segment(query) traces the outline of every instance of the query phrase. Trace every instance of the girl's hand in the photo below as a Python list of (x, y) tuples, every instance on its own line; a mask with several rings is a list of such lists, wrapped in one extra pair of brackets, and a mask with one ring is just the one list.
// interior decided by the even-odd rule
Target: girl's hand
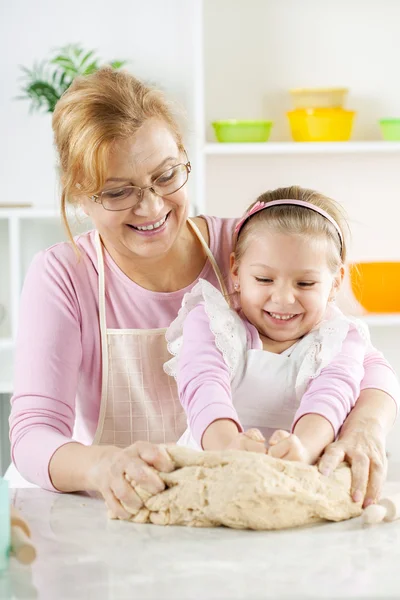
[(350, 464), (352, 475), (352, 485), (351, 494), (354, 501), (358, 502), (364, 499), (364, 507), (374, 503), (379, 499), (386, 476), (387, 470), (387, 460), (385, 450), (386, 433), (384, 429), (375, 418), (358, 420), (357, 426), (350, 426), (343, 428), (338, 440), (328, 446), (320, 460), (318, 467), (321, 473), (328, 476), (335, 470), (340, 463), (346, 460)]
[(231, 442), (227, 445), (226, 449), (234, 449), (252, 452), (266, 453), (267, 451), (265, 444), (265, 439), (261, 432), (257, 429), (250, 429), (245, 432), (237, 434)]
[(297, 436), (281, 429), (274, 432), (269, 441), (269, 447), (268, 454), (275, 458), (280, 458), (286, 460), (303, 462), (309, 464), (310, 460), (309, 453)]
[(137, 442), (132, 445), (123, 449), (112, 446), (105, 446), (100, 456), (100, 460), (91, 468), (88, 474), (88, 489), (100, 492), (104, 499), (108, 508), (110, 518), (129, 519), (132, 515), (136, 515), (144, 503), (134, 489), (133, 485), (138, 486), (151, 495), (159, 493), (166, 487), (155, 471), (170, 472), (174, 470), (175, 466), (164, 447), (146, 442)]

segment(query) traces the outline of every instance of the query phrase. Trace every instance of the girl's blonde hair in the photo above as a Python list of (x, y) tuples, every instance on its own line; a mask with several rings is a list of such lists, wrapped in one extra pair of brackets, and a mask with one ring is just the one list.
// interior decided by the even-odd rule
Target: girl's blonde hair
[(184, 150), (182, 137), (171, 108), (162, 92), (143, 83), (125, 71), (116, 71), (107, 66), (91, 75), (76, 78), (57, 103), (52, 120), (55, 143), (59, 156), (61, 175), (61, 209), (63, 221), (71, 240), (73, 241), (66, 212), (66, 202), (75, 203), (74, 198), (79, 194), (92, 195), (100, 190), (105, 182), (108, 157), (116, 140), (131, 137), (148, 119), (157, 119), (164, 122), (170, 129), (180, 150)]
[(242, 227), (234, 247), (235, 261), (239, 262), (245, 251), (252, 235), (263, 225), (276, 232), (282, 233), (306, 235), (312, 238), (326, 238), (329, 244), (328, 266), (333, 273), (346, 262), (350, 230), (344, 210), (340, 204), (326, 196), (316, 191), (302, 188), (298, 186), (281, 188), (263, 193), (257, 199), (248, 209), (245, 214), (258, 202), (267, 203), (278, 200), (299, 200), (313, 205), (327, 212), (337, 222), (343, 237), (343, 242), (341, 242), (338, 232), (329, 220), (315, 211), (295, 205), (279, 205), (254, 213)]

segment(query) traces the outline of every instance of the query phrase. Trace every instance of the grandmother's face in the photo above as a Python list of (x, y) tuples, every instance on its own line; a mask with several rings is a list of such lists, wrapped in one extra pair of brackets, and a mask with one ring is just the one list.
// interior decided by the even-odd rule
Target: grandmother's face
[[(180, 189), (171, 194), (170, 178), (174, 176), (173, 166), (187, 162), (186, 155), (179, 150), (175, 139), (167, 125), (161, 121), (153, 119), (146, 122), (134, 136), (115, 143), (108, 164), (106, 182), (103, 189), (103, 204), (109, 208), (118, 208), (132, 204), (130, 208), (123, 210), (105, 210), (101, 204), (89, 199), (84, 200), (84, 207), (101, 235), (108, 250), (131, 259), (133, 254), (144, 258), (157, 258), (168, 253), (177, 239), (185, 224), (188, 212), (187, 186), (183, 185)], [(126, 191), (121, 190), (127, 186), (136, 186), (143, 188), (154, 185), (159, 194), (147, 189), (138, 202), (135, 194), (123, 200)], [(164, 190), (169, 194), (164, 196)]]

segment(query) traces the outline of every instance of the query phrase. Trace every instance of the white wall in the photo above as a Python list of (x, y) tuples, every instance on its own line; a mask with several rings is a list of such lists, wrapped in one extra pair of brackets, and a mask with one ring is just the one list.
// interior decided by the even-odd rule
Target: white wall
[[(396, 0), (336, 0), (332, 2), (315, 0), (205, 0), (205, 105), (208, 140), (215, 140), (210, 125), (212, 120), (232, 118), (271, 119), (274, 123), (270, 141), (291, 140), (286, 113), (292, 106), (288, 90), (293, 87), (322, 86), (345, 86), (351, 88), (346, 106), (357, 111), (352, 140), (380, 140), (378, 119), (389, 116), (400, 116), (400, 79), (397, 75), (400, 50), (398, 27), (400, 20), (400, 2)], [(400, 260), (400, 249), (397, 232), (400, 215), (399, 154), (352, 155), (337, 155), (275, 156), (208, 156), (207, 161), (207, 211), (221, 215), (238, 215), (259, 193), (275, 187), (297, 184), (317, 189), (341, 201), (349, 212), (354, 242), (352, 257), (356, 260)]]
[[(347, 85), (351, 90), (347, 105), (358, 111), (353, 138), (358, 140), (379, 138), (378, 117), (400, 115), (400, 80), (398, 76), (400, 51), (400, 0), (211, 0), (204, 0), (205, 120), (208, 140), (214, 139), (209, 122), (224, 118), (271, 118), (274, 122), (271, 140), (290, 140), (285, 113), (291, 104), (286, 90), (296, 86)], [(106, 60), (117, 58), (130, 60), (129, 69), (138, 76), (162, 86), (188, 112), (189, 150), (200, 143), (204, 132), (193, 130), (202, 120), (201, 73), (194, 67), (200, 65), (198, 38), (200, 0), (98, 0), (94, 2), (82, 0), (13, 0), (2, 5), (0, 21), (0, 130), (1, 134), (0, 159), (1, 202), (31, 202), (36, 205), (56, 206), (58, 202), (49, 115), (28, 114), (28, 102), (17, 101), (19, 64), (29, 66), (47, 56), (50, 49), (75, 42), (97, 50), (100, 57)], [(266, 156), (207, 157), (206, 162), (206, 212), (225, 216), (238, 215), (256, 195), (269, 188), (296, 183), (319, 189), (343, 202), (349, 212), (354, 236), (352, 259), (400, 260), (398, 233), (400, 206), (398, 178), (400, 155)], [(397, 330), (387, 331), (373, 331), (373, 336), (400, 373)], [(4, 275), (5, 263), (3, 249), (4, 228), (0, 228), (0, 270)], [(400, 457), (400, 421), (394, 441)]]
[[(353, 138), (358, 140), (379, 138), (377, 119), (386, 116), (400, 116), (400, 80), (397, 76), (400, 51), (400, 38), (398, 34), (398, 24), (400, 20), (400, 1), (393, 0), (205, 0), (205, 58), (207, 90), (206, 97), (206, 121), (230, 118), (247, 119), (268, 118), (274, 121), (271, 140), (291, 140), (285, 112), (292, 107), (288, 91), (292, 87), (329, 86), (344, 86), (350, 88), (347, 107), (358, 111)], [(209, 127), (209, 138), (214, 139)]]
[[(292, 108), (288, 89), (295, 87), (345, 86), (351, 88), (346, 107), (357, 111), (352, 140), (380, 140), (379, 118), (391, 116), (400, 117), (400, 80), (398, 76), (400, 51), (400, 0), (281, 0), (205, 0), (205, 86), (206, 136), (209, 141), (215, 141), (210, 122), (219, 119), (271, 119), (274, 123), (270, 141), (291, 141), (286, 112)], [(350, 260), (400, 260), (399, 226), (400, 218), (400, 154), (331, 155), (246, 155), (227, 156), (213, 155), (207, 157), (206, 207), (208, 213), (224, 216), (237, 216), (262, 192), (276, 187), (296, 184), (317, 189), (343, 203), (349, 214), (353, 238)], [(400, 327), (371, 329), (373, 341), (385, 354), (400, 376)], [(400, 424), (399, 420), (390, 440), (389, 448), (399, 461), (400, 457)]]
[(137, 76), (160, 86), (188, 112), (188, 124), (192, 123), (195, 107), (195, 99), (193, 93), (193, 57), (196, 50), (193, 41), (197, 0), (190, 2), (183, 0), (99, 0), (92, 2), (77, 0), (14, 0), (3, 7), (0, 22), (0, 71), (1, 75), (0, 128), (2, 143), (0, 147), (1, 202), (31, 202), (35, 205), (56, 206), (58, 198), (54, 168), (55, 161), (52, 145), (50, 115), (28, 114), (28, 102), (16, 101), (14, 97), (20, 94), (17, 80), (20, 64), (30, 67), (36, 61), (44, 59), (51, 49), (71, 43), (81, 43), (87, 49), (96, 49), (103, 60), (128, 59), (128, 69)]

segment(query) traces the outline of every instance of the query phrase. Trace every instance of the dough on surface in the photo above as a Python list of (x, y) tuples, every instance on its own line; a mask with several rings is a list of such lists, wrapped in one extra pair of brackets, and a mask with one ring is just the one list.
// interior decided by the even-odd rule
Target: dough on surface
[(131, 520), (138, 523), (151, 523), (163, 525), (181, 525), (201, 527), (227, 526), (232, 528), (264, 530), (296, 527), (324, 520), (339, 521), (358, 516), (362, 513), (361, 503), (354, 503), (350, 496), (351, 473), (348, 466), (342, 464), (330, 478), (321, 475), (316, 467), (272, 458), (267, 455), (233, 450), (214, 452), (201, 452), (180, 446), (168, 446), (167, 449), (177, 468), (174, 472), (160, 474), (167, 487), (163, 492), (153, 496), (136, 487), (145, 505)]

